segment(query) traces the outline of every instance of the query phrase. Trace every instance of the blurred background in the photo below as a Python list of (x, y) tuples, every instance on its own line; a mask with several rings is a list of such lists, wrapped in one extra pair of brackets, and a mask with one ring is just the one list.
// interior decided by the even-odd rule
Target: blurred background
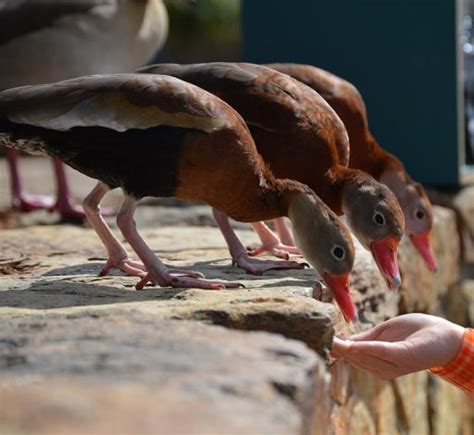
[[(168, 33), (163, 44), (151, 58), (149, 62), (173, 62), (182, 63), (216, 61), (281, 62), (309, 63), (328, 70), (348, 80), (357, 86), (366, 102), (371, 129), (381, 145), (401, 158), (413, 178), (432, 186), (444, 188), (456, 188), (474, 181), (474, 0), (389, 0), (340, 0), (328, 2), (309, 0), (294, 0), (290, 3), (285, 0), (165, 0), (168, 17)], [(48, 164), (40, 171), (24, 157), (24, 182), (30, 193), (44, 193), (54, 190), (54, 182), (43, 176)], [(10, 6), (58, 3), (58, 0), (0, 0), (0, 23), (3, 30), (0, 45), (8, 39), (8, 32), (21, 33), (8, 15)], [(0, 161), (0, 209), (7, 208), (10, 200), (9, 178), (4, 161)], [(90, 183), (73, 183), (75, 196), (82, 197), (90, 187)], [(63, 0), (68, 4), (82, 2)], [(112, 3), (116, 0), (96, 0)], [(5, 153), (0, 146), (0, 155)]]
[(217, 61), (235, 61), (241, 59), (241, 0), (196, 0), (192, 3), (181, 0), (166, 0), (165, 4), (169, 12), (170, 30), (168, 39), (164, 48), (154, 57), (153, 62), (166, 62), (187, 63)]
[(274, 0), (270, 9), (265, 1), (244, 1), (242, 7), (243, 37), (243, 56), (246, 61), (255, 62), (287, 61), (313, 64), (330, 71), (348, 80), (357, 86), (365, 100), (372, 132), (383, 147), (396, 154), (405, 164), (409, 173), (420, 182), (437, 186), (454, 186), (474, 181), (472, 138), (466, 137), (467, 127), (472, 117), (472, 96), (465, 91), (471, 88), (473, 73), (471, 20), (473, 8), (473, 0), (388, 0), (342, 0), (327, 2), (295, 0), (289, 5), (285, 0)]

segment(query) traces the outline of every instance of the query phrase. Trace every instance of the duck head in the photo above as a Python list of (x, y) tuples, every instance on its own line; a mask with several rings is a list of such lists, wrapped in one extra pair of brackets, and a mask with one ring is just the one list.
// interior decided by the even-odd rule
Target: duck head
[(291, 197), (288, 207), (288, 216), (292, 224), (296, 244), (305, 258), (320, 274), (333, 293), (336, 301), (347, 321), (354, 321), (357, 317), (356, 310), (350, 294), (349, 276), (354, 263), (354, 248), (350, 233), (331, 210), (313, 193), (298, 193)]
[(343, 188), (342, 208), (350, 227), (363, 246), (371, 252), (389, 288), (393, 290), (398, 289), (401, 283), (397, 257), (397, 250), (404, 231), (405, 223), (404, 216), (396, 196), (387, 187), (361, 171), (354, 171), (354, 175), (346, 181)]
[(433, 224), (433, 211), (431, 203), (425, 190), (422, 185), (411, 180), (406, 174), (393, 170), (388, 170), (383, 173), (380, 181), (385, 184), (394, 192), (398, 199), (404, 213), (406, 225), (405, 232), (425, 262), (429, 270), (433, 271), (437, 271), (437, 263), (431, 245), (431, 232)]

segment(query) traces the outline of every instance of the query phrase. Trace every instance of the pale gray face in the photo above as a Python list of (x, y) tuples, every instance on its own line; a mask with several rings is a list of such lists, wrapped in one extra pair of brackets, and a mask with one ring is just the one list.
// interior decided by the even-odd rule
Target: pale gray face
[(349, 273), (352, 269), (354, 262), (354, 248), (352, 242), (351, 235), (330, 209), (320, 200), (307, 195), (303, 195), (291, 205), (289, 216), (292, 223), (296, 242), (307, 261), (322, 275), (327, 274), (336, 276)]
[(423, 187), (417, 183), (410, 183), (412, 184), (407, 184), (403, 190), (399, 190), (397, 196), (399, 200), (405, 216), (406, 226), (405, 232), (408, 234), (420, 234), (431, 230), (433, 222), (433, 214), (431, 204)]
[(373, 241), (385, 239), (388, 237), (401, 239), (404, 229), (404, 216), (397, 199), (393, 193), (385, 186), (372, 179), (368, 179), (367, 182), (350, 184), (345, 187), (343, 203), (343, 210), (349, 225), (356, 236), (364, 246), (368, 249)]

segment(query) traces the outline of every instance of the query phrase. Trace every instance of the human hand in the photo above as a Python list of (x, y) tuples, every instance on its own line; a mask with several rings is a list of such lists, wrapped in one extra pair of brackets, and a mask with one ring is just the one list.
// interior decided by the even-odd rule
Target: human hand
[(369, 330), (344, 339), (334, 338), (331, 355), (336, 358), (343, 358), (352, 365), (358, 368), (369, 372), (382, 379), (387, 380), (403, 375), (418, 371), (446, 365), (454, 359), (461, 347), (465, 328), (438, 317), (422, 314), (407, 314), (388, 320)]

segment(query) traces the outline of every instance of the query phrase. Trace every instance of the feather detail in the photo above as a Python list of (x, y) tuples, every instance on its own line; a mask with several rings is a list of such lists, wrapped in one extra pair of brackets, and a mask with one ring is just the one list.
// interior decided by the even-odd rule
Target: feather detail
[(103, 75), (74, 79), (50, 85), (17, 88), (0, 92), (0, 112), (11, 122), (62, 131), (67, 131), (75, 127), (104, 127), (120, 132), (132, 129), (145, 129), (162, 125), (197, 129), (208, 132), (225, 128), (228, 124), (228, 118), (223, 116), (228, 106), (203, 90), (172, 77), (125, 74), (118, 75)]

